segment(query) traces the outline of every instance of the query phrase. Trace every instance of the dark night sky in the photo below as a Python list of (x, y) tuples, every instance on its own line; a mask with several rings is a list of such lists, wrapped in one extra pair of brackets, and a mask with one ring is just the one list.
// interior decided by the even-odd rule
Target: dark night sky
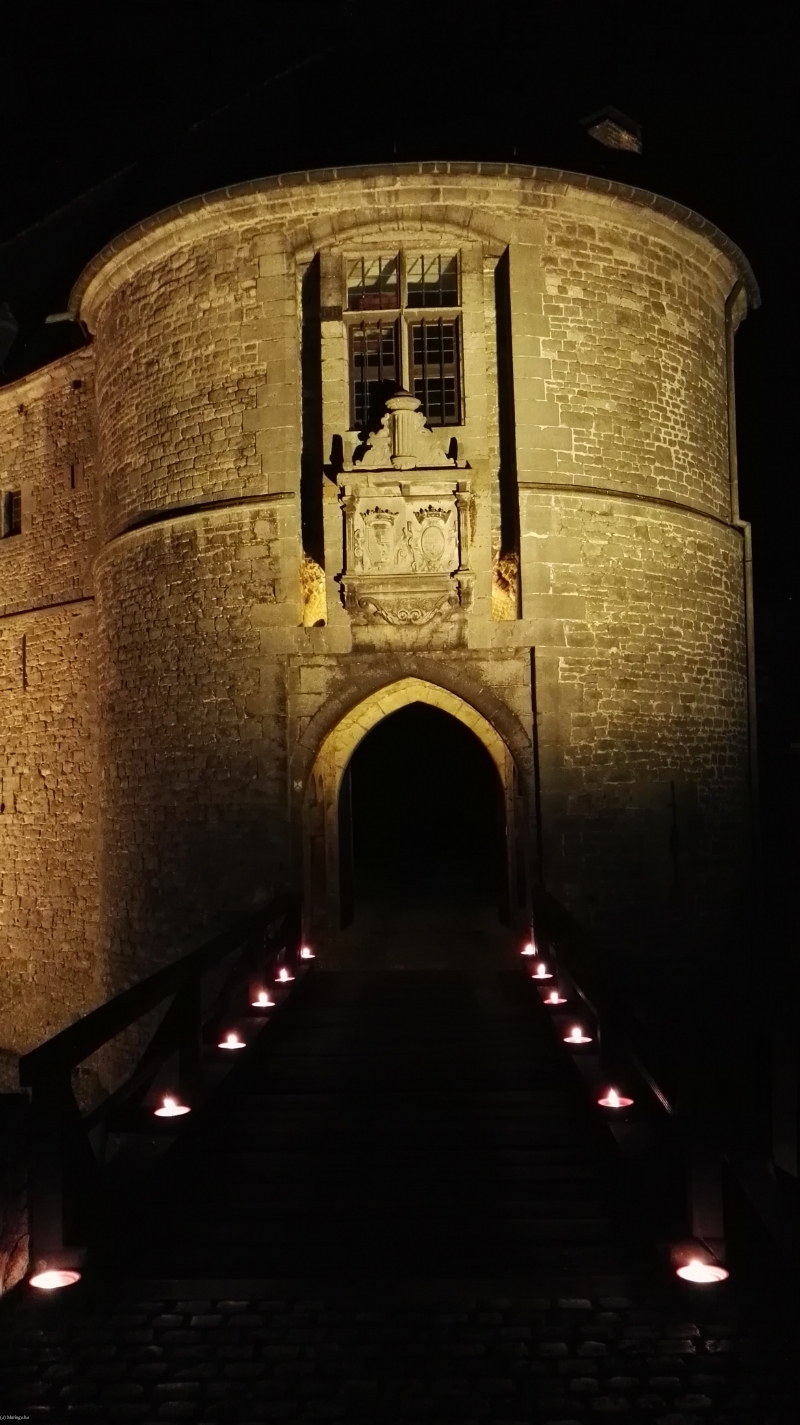
[[(46, 311), (58, 310), (86, 258), (129, 222), (190, 193), (261, 174), (332, 163), (457, 157), (511, 159), (596, 172), (663, 192), (695, 208), (723, 228), (747, 253), (762, 290), (763, 308), (749, 316), (736, 340), (742, 513), (753, 521), (763, 735), (771, 745), (800, 739), (798, 660), (795, 532), (800, 506), (790, 416), (794, 406), (795, 234), (789, 223), (794, 142), (792, 5), (770, 3), (741, 7), (712, 3), (511, 4), (378, 7), (363, 0), (201, 7), (181, 4), (47, 4), (29, 0), (4, 15), (2, 54), (3, 157), (0, 220), (0, 301), (7, 299), (30, 333), (28, 352), (36, 352)], [(641, 121), (646, 149), (642, 157), (612, 154), (584, 136), (580, 119), (609, 104)], [(14, 242), (8, 240), (66, 204), (66, 215)], [(120, 177), (82, 205), (73, 200), (117, 173)]]

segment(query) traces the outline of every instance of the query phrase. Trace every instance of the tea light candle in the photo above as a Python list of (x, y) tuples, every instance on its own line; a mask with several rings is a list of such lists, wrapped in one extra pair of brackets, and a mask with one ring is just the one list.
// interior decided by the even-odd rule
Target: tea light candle
[(81, 1279), (81, 1274), (78, 1270), (62, 1269), (47, 1269), (33, 1275), (29, 1279), (29, 1284), (33, 1287), (44, 1290), (54, 1290), (74, 1284)]
[(584, 1035), (582, 1029), (577, 1025), (572, 1028), (568, 1036), (564, 1036), (564, 1042), (571, 1045), (576, 1045), (591, 1043), (591, 1036)]
[(554, 1006), (565, 1004), (567, 1002), (565, 997), (561, 997), (557, 989), (552, 989), (545, 998), (545, 1003), (549, 1005)]
[(155, 1116), (166, 1117), (173, 1117), (185, 1115), (190, 1112), (189, 1106), (183, 1105), (176, 1098), (166, 1095), (163, 1098), (161, 1107), (154, 1110)]
[(692, 1258), (689, 1262), (677, 1269), (677, 1275), (682, 1279), (697, 1284), (712, 1284), (726, 1280), (729, 1276), (729, 1271), (718, 1263), (705, 1262), (697, 1258)]
[(245, 1047), (245, 1043), (235, 1031), (231, 1031), (226, 1036), (217, 1046), (222, 1049), (231, 1050), (241, 1049)]
[(606, 1094), (598, 1099), (598, 1102), (601, 1106), (612, 1109), (619, 1109), (628, 1107), (633, 1104), (633, 1099), (619, 1094), (613, 1087), (608, 1089)]

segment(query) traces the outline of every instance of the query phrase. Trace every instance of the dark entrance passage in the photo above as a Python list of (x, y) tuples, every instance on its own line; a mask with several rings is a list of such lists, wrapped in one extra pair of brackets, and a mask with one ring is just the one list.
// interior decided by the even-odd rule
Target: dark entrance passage
[[(417, 702), (386, 718), (364, 739), (353, 756), (340, 796), (340, 847), (343, 921), (403, 936), (406, 956), (411, 937), (435, 938), (438, 955), (444, 939), (468, 935), (507, 918), (504, 809), (501, 783), (492, 759), (478, 738), (457, 719), (429, 705)], [(423, 957), (430, 964), (430, 946)]]

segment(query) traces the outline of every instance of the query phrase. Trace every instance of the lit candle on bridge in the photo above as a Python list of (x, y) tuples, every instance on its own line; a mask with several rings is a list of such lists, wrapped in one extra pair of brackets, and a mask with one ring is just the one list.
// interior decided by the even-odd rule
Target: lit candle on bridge
[(293, 980), (295, 978), (285, 966), (281, 967), (276, 978), (279, 983), (287, 983)]
[(571, 1045), (587, 1044), (591, 1042), (591, 1036), (584, 1035), (581, 1027), (576, 1025), (572, 1029), (568, 1035), (564, 1037), (564, 1042)]
[(315, 958), (315, 955), (312, 949), (307, 945), (303, 945), (300, 950), (300, 956), (301, 960), (311, 960)]
[(270, 999), (269, 995), (265, 990), (261, 990), (252, 1002), (252, 1006), (256, 1008), (263, 1009), (274, 1007), (274, 1001)]
[(74, 1284), (80, 1280), (81, 1274), (78, 1270), (64, 1269), (47, 1269), (32, 1275), (29, 1279), (29, 1284), (33, 1287), (43, 1290), (54, 1290)]
[(173, 1117), (185, 1115), (190, 1112), (189, 1106), (183, 1105), (175, 1097), (164, 1095), (161, 1107), (154, 1110), (155, 1116), (166, 1117)]
[(537, 980), (547, 980), (552, 978), (552, 974), (548, 970), (546, 965), (541, 961), (537, 966), (534, 976)]
[(240, 1037), (236, 1031), (231, 1031), (226, 1036), (218, 1045), (219, 1048), (229, 1050), (236, 1050), (246, 1047), (245, 1042)]
[(598, 1099), (598, 1102), (601, 1106), (612, 1109), (619, 1109), (628, 1107), (633, 1104), (633, 1099), (619, 1094), (617, 1090), (613, 1087), (608, 1089), (606, 1094)]
[(698, 1257), (693, 1257), (684, 1265), (677, 1269), (677, 1275), (682, 1279), (695, 1284), (713, 1284), (726, 1280), (729, 1276), (728, 1270), (720, 1264), (715, 1262), (703, 1261)]
[(546, 997), (545, 1002), (549, 1005), (560, 1005), (566, 1003), (566, 997), (561, 997), (557, 989), (552, 989)]
[(521, 952), (522, 956), (536, 956), (538, 952), (537, 951), (534, 942), (528, 942), (523, 948)]

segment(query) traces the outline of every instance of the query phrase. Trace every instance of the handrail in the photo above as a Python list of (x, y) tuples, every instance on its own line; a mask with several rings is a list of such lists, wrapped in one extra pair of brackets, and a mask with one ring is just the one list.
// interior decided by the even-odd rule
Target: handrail
[[(83, 1257), (91, 1230), (92, 1210), (102, 1173), (89, 1135), (124, 1104), (141, 1102), (163, 1064), (178, 1052), (180, 1092), (190, 1098), (201, 1084), (202, 1034), (216, 1028), (228, 1002), (257, 970), (264, 971), (268, 961), (289, 960), (296, 968), (299, 963), (301, 919), (299, 897), (282, 891), (264, 908), (110, 999), (24, 1056), (19, 1064), (20, 1084), (30, 1089), (33, 1149), (28, 1192), (30, 1259), (34, 1270), (75, 1267)], [(87, 1113), (81, 1113), (72, 1088), (71, 1070), (172, 995), (172, 1003), (127, 1078)], [(238, 956), (204, 1012), (201, 988), (205, 973), (237, 951)]]
[(798, 1103), (800, 1099), (800, 1063), (795, 1038), (780, 1040), (780, 1014), (773, 1032), (775, 1058), (770, 1090), (772, 1097), (772, 1167), (755, 1153), (744, 1129), (737, 1134), (713, 1101), (704, 1101), (693, 1072), (681, 1074), (679, 1061), (670, 1062), (670, 1056), (617, 986), (604, 983), (596, 971), (596, 948), (588, 934), (555, 898), (540, 889), (534, 908), (534, 925), (541, 944), (548, 942), (554, 962), (560, 966), (597, 1020), (602, 1057), (610, 1042), (612, 1056), (626, 1060), (663, 1110), (665, 1130), (675, 1135), (675, 1146), (685, 1165), (686, 1202), (692, 1235), (723, 1260), (725, 1255), (724, 1172), (732, 1170), (781, 1251), (800, 1260), (800, 1243), (792, 1238), (774, 1192), (774, 1167), (782, 1167), (796, 1180), (798, 1159)]
[[(693, 1235), (721, 1259), (725, 1257), (725, 1242), (721, 1172), (723, 1156), (712, 1124), (702, 1122), (696, 1113), (686, 1109), (676, 1076), (677, 1066), (661, 1062), (657, 1043), (616, 987), (604, 984), (590, 964), (596, 957), (590, 936), (558, 901), (547, 892), (538, 892), (535, 921), (537, 933), (550, 944), (554, 961), (565, 968), (577, 992), (595, 1010), (602, 1057), (627, 1060), (634, 1072), (652, 1094), (673, 1134), (677, 1131), (676, 1150), (684, 1157), (687, 1213)], [(589, 982), (586, 990), (578, 981)]]
[(31, 1086), (44, 1075), (56, 1069), (73, 1068), (174, 992), (195, 973), (202, 973), (208, 964), (219, 959), (262, 925), (268, 925), (267, 913), (262, 911), (251, 916), (143, 980), (123, 991), (42, 1043), (19, 1060), (19, 1078), (21, 1086)]
[(558, 954), (567, 969), (576, 991), (594, 1017), (601, 1022), (608, 1037), (625, 1046), (625, 1053), (663, 1108), (670, 1114), (674, 1113), (678, 1095), (676, 1065), (665, 1059), (663, 1049), (631, 1004), (627, 1002), (616, 986), (605, 984), (590, 966), (597, 961), (596, 949), (586, 931), (551, 894), (539, 891), (537, 898), (536, 922), (554, 948), (563, 947), (567, 954)]

